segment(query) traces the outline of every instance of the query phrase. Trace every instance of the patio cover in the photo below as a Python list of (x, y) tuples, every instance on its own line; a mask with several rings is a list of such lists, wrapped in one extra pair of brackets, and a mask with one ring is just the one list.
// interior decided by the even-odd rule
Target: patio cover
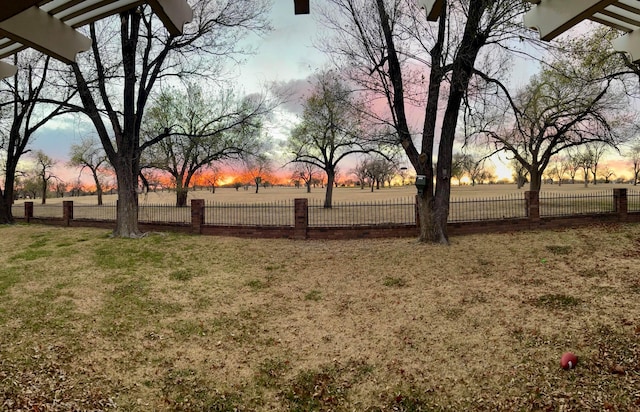
[(626, 52), (634, 62), (640, 61), (640, 1), (636, 0), (525, 0), (534, 5), (530, 11), (525, 14), (524, 22), (527, 27), (538, 29), (542, 40), (549, 41), (584, 20), (589, 20), (603, 24), (628, 33), (614, 40), (613, 45), (616, 51)]
[[(184, 24), (192, 19), (192, 10), (185, 0), (14, 0), (2, 0), (0, 11), (0, 59), (10, 56), (25, 48), (30, 47), (66, 62), (73, 62), (77, 53), (88, 50), (91, 46), (91, 40), (74, 29), (76, 28), (147, 2), (172, 34), (180, 34)], [(0, 61), (0, 78), (15, 75), (16, 68), (8, 63)]]

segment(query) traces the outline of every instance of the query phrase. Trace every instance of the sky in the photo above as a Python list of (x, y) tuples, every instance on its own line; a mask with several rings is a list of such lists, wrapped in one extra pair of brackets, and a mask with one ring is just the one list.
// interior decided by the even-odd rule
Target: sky
[[(237, 75), (234, 80), (238, 89), (244, 93), (264, 92), (265, 86), (273, 82), (285, 83), (303, 89), (309, 86), (309, 76), (329, 65), (327, 57), (313, 46), (322, 32), (322, 28), (316, 21), (318, 13), (314, 13), (314, 4), (318, 3), (311, 1), (311, 15), (293, 15), (293, 0), (274, 0), (270, 18), (273, 30), (261, 37), (252, 34), (245, 40), (255, 48), (256, 54), (247, 57), (242, 65), (234, 70)], [(36, 134), (36, 138), (30, 147), (34, 150), (41, 150), (58, 161), (56, 174), (65, 181), (74, 181), (78, 176), (78, 169), (69, 168), (64, 165), (68, 159), (71, 145), (79, 142), (82, 137), (92, 135), (92, 127), (82, 116), (74, 116), (52, 122)], [(286, 137), (286, 124), (295, 121), (294, 108), (290, 105), (279, 112), (280, 124), (273, 124), (269, 131), (273, 137), (282, 139)], [(511, 81), (515, 84), (522, 84), (538, 69), (537, 65), (523, 61), (516, 61), (512, 69)], [(501, 176), (511, 174), (504, 164), (496, 163), (496, 172)]]

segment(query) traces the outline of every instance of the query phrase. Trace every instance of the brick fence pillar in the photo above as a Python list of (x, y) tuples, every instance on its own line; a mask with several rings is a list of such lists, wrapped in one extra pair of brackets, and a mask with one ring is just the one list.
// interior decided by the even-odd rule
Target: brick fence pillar
[(294, 239), (307, 239), (308, 219), (308, 199), (304, 198), (299, 198), (295, 200), (295, 207), (294, 205), (295, 216)]
[(191, 199), (191, 219), (192, 233), (201, 234), (202, 232), (202, 227), (204, 224), (204, 219), (205, 201), (202, 199)]
[(73, 219), (73, 201), (63, 201), (63, 215), (64, 225), (66, 226), (70, 226), (70, 223)]
[(33, 218), (33, 202), (25, 202), (24, 205), (24, 211), (25, 215), (24, 215), (26, 223), (30, 222), (31, 218)]
[(627, 188), (618, 188), (614, 190), (614, 201), (615, 211), (618, 215), (619, 221), (627, 221), (628, 207)]
[(539, 203), (539, 192), (535, 191), (526, 191), (525, 193), (526, 209), (526, 213), (527, 217), (531, 220), (540, 220)]

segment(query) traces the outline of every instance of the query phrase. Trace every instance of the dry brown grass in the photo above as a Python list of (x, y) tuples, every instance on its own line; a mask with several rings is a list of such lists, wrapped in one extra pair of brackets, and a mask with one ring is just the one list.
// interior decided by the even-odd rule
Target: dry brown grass
[[(0, 409), (39, 409), (191, 410), (296, 411), (537, 410), (640, 410), (640, 278), (640, 225), (623, 225), (574, 230), (455, 237), (449, 247), (419, 244), (414, 239), (331, 241), (254, 240), (154, 234), (139, 240), (111, 239), (101, 230), (22, 226), (0, 227), (0, 381)], [(569, 349), (579, 355), (578, 368), (567, 372), (559, 368), (560, 355)]]

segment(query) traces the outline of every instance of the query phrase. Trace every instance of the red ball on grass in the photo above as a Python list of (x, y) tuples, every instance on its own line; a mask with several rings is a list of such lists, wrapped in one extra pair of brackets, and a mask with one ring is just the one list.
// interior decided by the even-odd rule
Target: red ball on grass
[(560, 364), (563, 369), (571, 369), (575, 367), (578, 361), (578, 360), (577, 356), (573, 353), (571, 352), (567, 352), (562, 355)]

